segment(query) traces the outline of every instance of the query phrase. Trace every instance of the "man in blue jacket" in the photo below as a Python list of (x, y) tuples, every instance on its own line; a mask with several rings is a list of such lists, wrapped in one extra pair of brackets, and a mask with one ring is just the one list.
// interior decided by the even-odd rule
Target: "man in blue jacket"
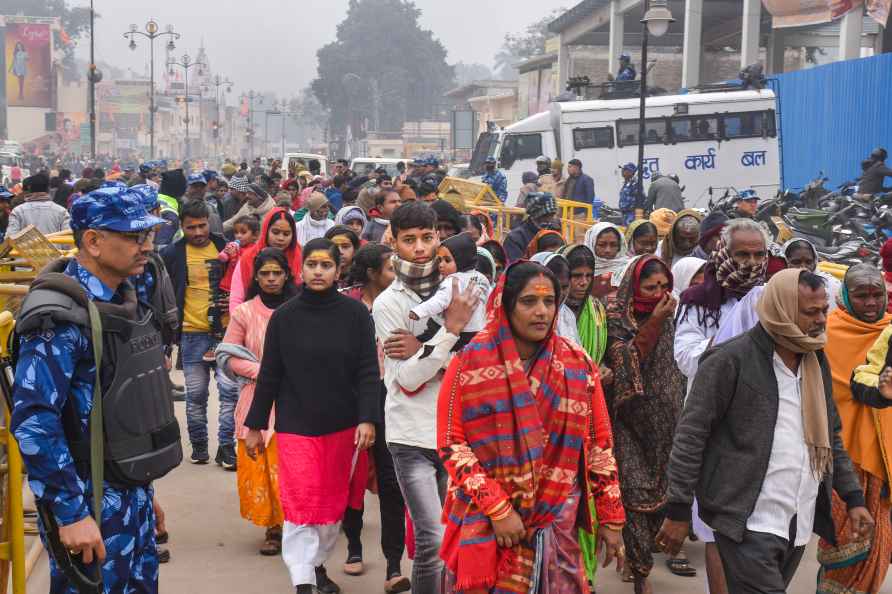
[(582, 162), (578, 159), (573, 159), (568, 162), (568, 172), (569, 176), (565, 188), (565, 197), (569, 200), (589, 204), (593, 203), (595, 195), (594, 182), (593, 178), (582, 172)]

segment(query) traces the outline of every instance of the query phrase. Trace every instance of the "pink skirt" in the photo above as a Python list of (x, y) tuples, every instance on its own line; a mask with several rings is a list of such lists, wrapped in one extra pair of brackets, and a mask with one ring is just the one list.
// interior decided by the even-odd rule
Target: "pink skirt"
[(361, 508), (368, 471), (368, 457), (365, 451), (359, 453), (354, 464), (355, 447), (354, 442), (356, 428), (352, 427), (339, 432), (320, 436), (306, 436), (277, 432), (279, 467), (279, 482), (280, 498), (285, 519), (295, 525), (320, 525), (337, 523), (341, 520), (348, 505), (356, 510)]

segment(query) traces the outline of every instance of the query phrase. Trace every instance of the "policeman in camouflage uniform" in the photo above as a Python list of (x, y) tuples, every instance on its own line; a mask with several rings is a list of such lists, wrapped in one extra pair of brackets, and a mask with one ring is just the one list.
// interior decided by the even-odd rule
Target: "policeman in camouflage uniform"
[[(89, 435), (96, 369), (89, 324), (62, 321), (58, 318), (29, 316), (29, 300), (39, 287), (50, 287), (50, 275), (56, 284), (73, 287), (99, 308), (119, 308), (152, 323), (148, 304), (139, 298), (127, 278), (142, 273), (153, 245), (154, 230), (165, 221), (146, 212), (136, 191), (107, 187), (78, 198), (72, 206), (71, 224), (79, 250), (76, 258), (59, 260), (47, 267), (51, 274), (40, 273), (24, 302), (16, 326), (24, 331), (20, 339), (13, 392), (12, 430), (20, 446), (31, 489), (42, 508), (50, 511), (59, 527), (58, 536), (63, 546), (95, 573), (95, 561), (99, 559), (104, 593), (156, 593), (158, 589), (158, 565), (154, 531), (153, 492), (150, 480), (122, 480), (109, 469), (109, 451), (107, 444), (101, 527), (94, 520), (88, 454), (85, 466), (80, 442), (70, 435)], [(115, 381), (105, 384), (108, 343), (104, 332), (102, 360), (104, 418), (113, 418), (116, 397), (120, 400), (120, 375), (128, 382), (127, 367), (142, 367), (140, 381), (146, 380), (144, 360), (121, 361), (122, 348), (111, 354), (122, 364), (111, 371)], [(171, 427), (168, 417), (165, 433), (148, 431), (149, 441), (165, 448), (164, 470), (153, 474), (140, 469), (140, 477), (158, 478), (181, 461), (178, 427)], [(55, 560), (50, 558), (51, 594), (77, 594), (78, 590), (68, 580)], [(160, 383), (169, 381), (158, 373), (149, 392), (127, 388), (139, 394), (139, 399), (126, 405), (138, 407), (143, 400), (152, 400)], [(168, 392), (149, 404), (173, 414)], [(162, 353), (145, 349), (152, 356), (151, 371), (156, 369)], [(153, 459), (153, 452), (138, 452), (140, 459)], [(46, 526), (41, 522), (41, 537), (47, 542)], [(133, 418), (142, 418), (144, 411), (134, 409)], [(109, 427), (105, 429), (106, 444), (117, 443), (109, 440)], [(161, 342), (150, 335), (146, 344)], [(43, 291), (55, 296), (51, 287)]]
[(507, 200), (508, 194), (508, 183), (507, 178), (503, 172), (497, 169), (496, 164), (496, 160), (494, 156), (488, 156), (485, 161), (485, 172), (481, 179), (482, 183), (488, 184), (491, 188), (493, 192), (503, 203)]

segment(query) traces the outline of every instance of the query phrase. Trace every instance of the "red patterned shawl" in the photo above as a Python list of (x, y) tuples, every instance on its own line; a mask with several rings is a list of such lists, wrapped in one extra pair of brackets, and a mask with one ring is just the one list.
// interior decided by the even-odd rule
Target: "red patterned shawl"
[[(501, 301), (506, 273), (491, 296), (487, 325), (452, 362), (443, 381), (438, 403), (438, 451), (451, 478), (443, 513), (446, 529), (440, 555), (456, 577), (456, 589), (495, 588), (500, 592), (527, 593), (536, 553), (530, 543), (536, 529), (551, 525), (578, 479), (580, 467), (588, 470), (580, 482), (587, 497), (594, 500), (599, 522), (623, 525), (625, 516), (621, 501), (609, 419), (596, 367), (584, 351), (553, 332), (547, 337), (528, 375), (518, 355), (509, 322)], [(507, 501), (519, 514), (528, 530), (526, 542), (511, 549), (499, 549), (489, 517), (503, 512)], [(585, 528), (591, 531), (590, 517)]]

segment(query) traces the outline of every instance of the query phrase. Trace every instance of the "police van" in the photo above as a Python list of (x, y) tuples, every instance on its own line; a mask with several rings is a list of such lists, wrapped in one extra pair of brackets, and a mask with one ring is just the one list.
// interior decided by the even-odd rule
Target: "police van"
[[(779, 184), (779, 152), (774, 93), (767, 89), (647, 97), (646, 102), (644, 170), (645, 193), (649, 182), (656, 174), (679, 175), (687, 207), (705, 207), (711, 194), (722, 194), (728, 188), (753, 188), (763, 197), (775, 195)], [(515, 204), (524, 171), (536, 171), (535, 159), (541, 155), (562, 160), (566, 179), (568, 162), (575, 158), (582, 162), (583, 172), (594, 178), (596, 196), (608, 205), (617, 206), (623, 181), (621, 170), (623, 163), (638, 163), (639, 98), (553, 102), (549, 111), (539, 113), (498, 131), (480, 134), (471, 167), (479, 171), (486, 156), (496, 156), (499, 167), (508, 177), (509, 205)]]

